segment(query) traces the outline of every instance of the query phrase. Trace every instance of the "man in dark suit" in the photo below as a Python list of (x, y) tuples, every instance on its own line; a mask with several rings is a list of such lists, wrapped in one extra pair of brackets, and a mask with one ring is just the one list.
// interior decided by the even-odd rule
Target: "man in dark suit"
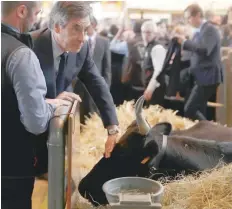
[(111, 81), (111, 56), (109, 46), (109, 40), (101, 36), (96, 33), (97, 23), (97, 21), (95, 17), (91, 16), (90, 18), (91, 24), (87, 29), (87, 37), (90, 49), (90, 51), (93, 57), (93, 59), (100, 73), (105, 80), (109, 87), (110, 87)]
[[(49, 29), (46, 29), (41, 32), (34, 42), (34, 50), (38, 58), (46, 80), (47, 88), (47, 98), (54, 98), (58, 95), (61, 95), (60, 98), (67, 99), (73, 101), (72, 97), (67, 96), (66, 91), (72, 92), (72, 82), (77, 76), (84, 83), (94, 100), (99, 110), (104, 126), (108, 131), (108, 138), (105, 145), (105, 157), (109, 157), (115, 145), (118, 132), (118, 122), (112, 97), (104, 79), (100, 74), (90, 55), (88, 44), (84, 42), (86, 29), (90, 24), (89, 16), (90, 12), (90, 8), (89, 5), (81, 1), (74, 1), (70, 2), (66, 1), (61, 2), (57, 1), (54, 5), (51, 11), (49, 19)], [(46, 160), (46, 142), (42, 145), (45, 147), (41, 153), (42, 160), (38, 160), (38, 165), (40, 163), (44, 164)], [(41, 167), (42, 173), (46, 172), (47, 164)], [(38, 34), (34, 34), (35, 37)]]
[(203, 19), (203, 11), (198, 5), (194, 4), (188, 7), (185, 11), (185, 16), (191, 25), (196, 28), (196, 32), (192, 40), (187, 40), (183, 37), (177, 34), (178, 42), (182, 45), (183, 49), (192, 52), (190, 63), (190, 70), (195, 80), (195, 84), (185, 104), (184, 110), (185, 112), (185, 116), (191, 118), (191, 119), (206, 120), (205, 113), (208, 99), (216, 92), (218, 86), (223, 80), (222, 70), (222, 66), (220, 54), (220, 45), (221, 47), (220, 36), (218, 30), (210, 23)]

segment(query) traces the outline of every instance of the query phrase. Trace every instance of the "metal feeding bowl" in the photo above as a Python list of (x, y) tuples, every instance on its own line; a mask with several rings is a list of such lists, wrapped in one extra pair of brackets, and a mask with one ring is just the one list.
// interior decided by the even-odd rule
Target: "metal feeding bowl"
[(134, 209), (138, 208), (143, 209), (161, 209), (161, 200), (164, 190), (164, 188), (161, 183), (150, 179), (138, 177), (124, 177), (110, 180), (106, 182), (103, 186), (103, 190), (110, 205), (112, 209), (116, 208), (125, 209)]

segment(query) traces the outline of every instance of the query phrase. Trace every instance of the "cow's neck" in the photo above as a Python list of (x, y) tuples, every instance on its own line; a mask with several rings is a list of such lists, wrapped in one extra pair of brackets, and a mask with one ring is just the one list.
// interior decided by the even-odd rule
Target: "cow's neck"
[(219, 162), (222, 157), (221, 153), (218, 149), (215, 141), (205, 140), (201, 140), (188, 137), (178, 136), (169, 136), (168, 139), (168, 144), (165, 155), (160, 163), (160, 168), (173, 169), (186, 171), (187, 170), (199, 171), (212, 168), (216, 166)]

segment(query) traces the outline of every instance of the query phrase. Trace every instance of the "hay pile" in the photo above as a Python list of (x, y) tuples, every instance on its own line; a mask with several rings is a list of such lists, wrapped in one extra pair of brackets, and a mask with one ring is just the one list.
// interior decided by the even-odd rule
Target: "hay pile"
[[(182, 180), (169, 183), (166, 184), (165, 189), (165, 194), (163, 200), (163, 209), (232, 209), (232, 164), (223, 168), (214, 170), (212, 173), (206, 173), (201, 175), (200, 178), (192, 177), (188, 177)], [(87, 120), (80, 137), (79, 142), (75, 141), (74, 143), (73, 164), (73, 174), (76, 184), (78, 184), (79, 180), (86, 175), (89, 171), (102, 156), (104, 151), (104, 143), (107, 138), (107, 133), (103, 126), (100, 118), (94, 114), (91, 118)], [(158, 106), (152, 106), (144, 110), (144, 114), (149, 123), (153, 125), (157, 123), (166, 121), (172, 124), (174, 130), (179, 130), (186, 129), (194, 125), (196, 123), (189, 120), (178, 116), (171, 110), (166, 110)], [(132, 102), (126, 102), (117, 109), (117, 113), (121, 130), (121, 135), (124, 133), (127, 127), (135, 118)], [(76, 209), (88, 209), (92, 208), (85, 200), (78, 196), (73, 201)]]
[(200, 177), (189, 176), (184, 178), (183, 180), (175, 181), (166, 185), (165, 188), (165, 194), (163, 200), (163, 209), (232, 209), (232, 164), (231, 164), (215, 170), (206, 172), (200, 175)]

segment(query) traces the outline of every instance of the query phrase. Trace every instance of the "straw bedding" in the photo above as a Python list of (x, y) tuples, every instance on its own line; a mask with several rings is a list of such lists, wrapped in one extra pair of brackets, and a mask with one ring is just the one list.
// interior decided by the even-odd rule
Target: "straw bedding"
[[(164, 183), (165, 191), (163, 202), (164, 209), (232, 209), (232, 165), (227, 165), (209, 172), (206, 172), (198, 177), (186, 177), (181, 180), (176, 180), (169, 183), (166, 179)], [(76, 140), (72, 143), (74, 144), (73, 155), (73, 178), (77, 185), (81, 178), (83, 178), (102, 156), (104, 151), (104, 143), (107, 138), (107, 133), (103, 126), (100, 118), (95, 114), (86, 120), (86, 125), (83, 126), (79, 141)], [(173, 127), (173, 130), (180, 130), (189, 128), (196, 123), (185, 118), (180, 117), (172, 110), (167, 110), (157, 106), (151, 106), (143, 111), (146, 118), (151, 125), (155, 125), (157, 123), (166, 121), (171, 123)], [(127, 127), (135, 118), (132, 102), (125, 102), (124, 104), (117, 108), (117, 113), (121, 130), (120, 135), (124, 133)], [(80, 209), (87, 209), (92, 208), (88, 203), (75, 192), (72, 199), (73, 208)]]
[(208, 171), (200, 175), (200, 177), (189, 176), (184, 178), (183, 180), (175, 181), (166, 185), (165, 188), (165, 194), (163, 199), (163, 203), (164, 209), (232, 209), (232, 164), (215, 169), (212, 171)]

